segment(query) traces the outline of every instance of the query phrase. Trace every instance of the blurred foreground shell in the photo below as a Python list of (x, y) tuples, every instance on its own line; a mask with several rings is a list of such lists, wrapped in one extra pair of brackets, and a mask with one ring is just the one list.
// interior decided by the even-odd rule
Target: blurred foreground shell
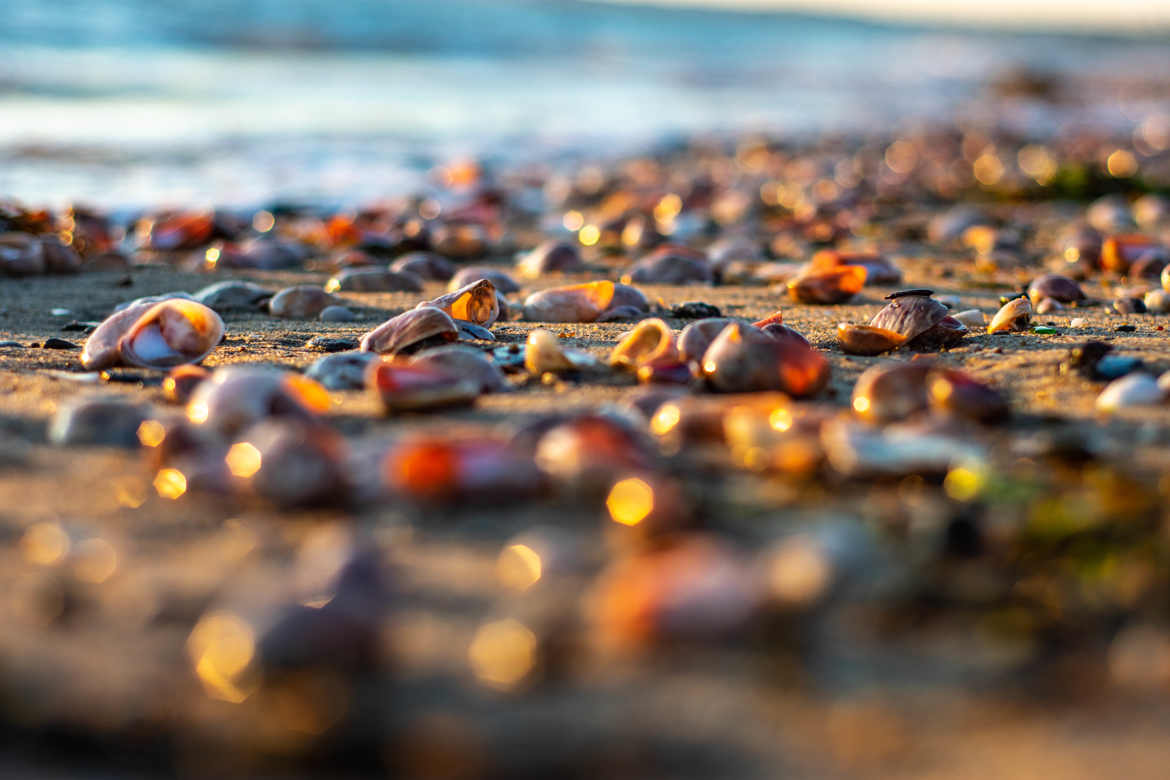
[(248, 366), (218, 368), (210, 378), (199, 384), (187, 406), (187, 417), (194, 424), (211, 428), (227, 436), (234, 436), (245, 428), (269, 417), (286, 417), (310, 422), (330, 408), (331, 402), (327, 391), (316, 382), (299, 374), (274, 369)]
[(733, 322), (731, 318), (717, 317), (711, 317), (693, 322), (685, 327), (679, 335), (677, 341), (677, 349), (681, 360), (699, 362), (710, 345), (726, 326)]
[(82, 364), (88, 369), (94, 370), (124, 364), (153, 368), (166, 368), (200, 361), (220, 343), (224, 334), (224, 322), (212, 309), (189, 299), (171, 298), (156, 302), (143, 300), (111, 315), (89, 337), (81, 356)]
[(394, 492), (417, 500), (430, 501), (452, 501), (489, 495), (493, 500), (532, 494), (542, 487), (542, 479), (531, 458), (518, 451), (506, 440), (485, 436), (443, 437), (425, 436), (399, 443), (387, 455), (384, 469), (388, 486)]
[(497, 364), (489, 358), (480, 350), (472, 347), (456, 344), (427, 349), (414, 355), (409, 362), (415, 365), (424, 365), (443, 370), (473, 382), (481, 392), (499, 392), (508, 390), (510, 386)]
[(610, 354), (609, 363), (613, 365), (635, 370), (645, 366), (659, 366), (672, 365), (679, 362), (679, 355), (675, 344), (676, 334), (663, 320), (655, 318), (641, 321), (636, 327), (621, 338)]
[(825, 357), (810, 346), (794, 338), (775, 338), (753, 326), (733, 322), (723, 330), (706, 351), (702, 361), (702, 373), (715, 389), (725, 392), (749, 392), (767, 390), (778, 390), (796, 397), (812, 396), (823, 388), (829, 379), (830, 367)]
[(393, 355), (420, 346), (458, 340), (459, 332), (456, 324), (448, 314), (437, 308), (424, 305), (402, 313), (381, 324), (362, 337), (359, 350)]
[(225, 461), (230, 473), (254, 493), (285, 508), (336, 502), (344, 497), (345, 440), (341, 435), (326, 427), (301, 420), (269, 419), (261, 421), (244, 432), (239, 440), (226, 452)]
[(644, 295), (634, 287), (605, 280), (575, 285), (551, 288), (534, 293), (525, 300), (523, 308), (525, 318), (530, 321), (547, 322), (591, 322), (634, 317), (648, 310), (649, 305)]
[(361, 351), (349, 351), (330, 354), (318, 359), (305, 372), (305, 376), (318, 382), (327, 390), (346, 390), (361, 389), (365, 387), (369, 364), (379, 359), (377, 353)]
[(436, 366), (393, 359), (379, 361), (370, 366), (368, 377), (369, 386), (379, 397), (384, 408), (390, 412), (417, 411), (471, 403), (479, 396), (480, 388), (477, 382)]

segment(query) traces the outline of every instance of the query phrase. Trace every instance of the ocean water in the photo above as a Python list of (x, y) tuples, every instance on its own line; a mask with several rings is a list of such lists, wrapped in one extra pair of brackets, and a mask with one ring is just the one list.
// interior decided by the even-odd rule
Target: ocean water
[(988, 79), (1010, 68), (1025, 67), (1084, 82), (1089, 99), (1075, 106), (1014, 105), (1003, 119), (1036, 131), (1054, 131), (1070, 121), (1109, 124), (1166, 108), (1147, 96), (1114, 99), (1110, 85), (1138, 74), (1170, 73), (1170, 46), (1158, 40), (995, 33), (866, 23), (789, 14), (757, 14), (534, 0), (5, 0), (0, 5), (0, 193), (34, 204), (57, 205), (73, 200), (111, 207), (183, 204), (255, 205), (279, 198), (358, 204), (418, 185), (436, 162), (468, 154), (494, 160), (560, 162), (584, 156), (615, 154), (683, 133), (724, 133), (755, 129), (791, 134), (894, 128), (914, 121), (977, 116)]

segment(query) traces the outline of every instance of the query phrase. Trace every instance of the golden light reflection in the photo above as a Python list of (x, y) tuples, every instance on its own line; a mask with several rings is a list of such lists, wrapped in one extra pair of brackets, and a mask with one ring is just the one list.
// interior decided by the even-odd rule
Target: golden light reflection
[(826, 591), (831, 583), (833, 575), (832, 565), (815, 544), (806, 539), (794, 539), (787, 542), (772, 556), (769, 567), (768, 582), (772, 595), (782, 603), (794, 606), (808, 605), (819, 599)]
[(918, 162), (918, 151), (913, 143), (903, 138), (891, 144), (885, 151), (884, 160), (887, 166), (895, 173), (902, 175), (912, 173)]
[(984, 469), (974, 466), (959, 466), (950, 470), (945, 478), (943, 485), (945, 492), (953, 499), (959, 501), (969, 501), (977, 497), (983, 490), (987, 482), (987, 475)]
[(505, 619), (487, 623), (480, 627), (470, 645), (468, 654), (471, 667), (479, 680), (490, 687), (506, 690), (514, 687), (530, 674), (537, 660), (537, 638), (533, 632), (517, 620)]
[(185, 475), (180, 471), (174, 468), (164, 468), (159, 471), (153, 481), (153, 486), (160, 497), (173, 500), (180, 498), (187, 491), (187, 480)]
[(1134, 155), (1127, 150), (1119, 149), (1111, 153), (1106, 161), (1106, 166), (1109, 174), (1116, 178), (1125, 178), (1130, 177), (1137, 173), (1138, 169), (1138, 164)]
[(59, 524), (51, 522), (41, 522), (30, 526), (25, 532), (20, 543), (21, 550), (25, 559), (31, 563), (47, 566), (57, 564), (69, 553), (70, 541), (66, 532)]
[(194, 424), (199, 425), (203, 424), (208, 419), (210, 411), (208, 405), (203, 402), (192, 402), (187, 409), (187, 416), (189, 421)]
[(225, 457), (225, 462), (232, 475), (242, 479), (250, 478), (259, 471), (262, 465), (262, 456), (258, 449), (249, 442), (236, 442), (228, 451)]
[(871, 404), (869, 398), (865, 396), (858, 396), (853, 399), (852, 404), (853, 409), (859, 414), (865, 414), (869, 409)]
[(1021, 170), (1027, 175), (1042, 185), (1046, 184), (1052, 180), (1058, 171), (1058, 164), (1048, 149), (1041, 145), (1032, 145), (1022, 146), (1017, 155), (1017, 162)]
[(275, 217), (270, 211), (262, 210), (257, 212), (253, 217), (252, 224), (254, 230), (260, 233), (265, 233), (273, 229), (275, 225)]
[(251, 686), (240, 678), (251, 663), (255, 653), (255, 639), (253, 629), (243, 620), (234, 614), (225, 612), (215, 612), (202, 617), (189, 636), (187, 643), (187, 651), (207, 694), (214, 698), (233, 703), (241, 703), (251, 694)]
[(642, 522), (653, 511), (655, 503), (654, 491), (649, 484), (639, 478), (629, 478), (617, 482), (610, 491), (606, 501), (606, 505), (612, 519), (619, 524), (633, 527)]
[(986, 151), (973, 161), (972, 168), (973, 174), (980, 184), (987, 186), (992, 186), (998, 183), (1006, 172), (1004, 166), (996, 154), (990, 151)]
[(600, 228), (592, 224), (583, 226), (578, 234), (578, 239), (583, 246), (591, 246), (595, 245), (599, 242), (601, 234)]
[(656, 435), (662, 436), (673, 430), (679, 424), (681, 417), (681, 409), (677, 404), (670, 403), (662, 405), (655, 414), (651, 421), (650, 426), (651, 431)]
[(165, 426), (157, 420), (146, 420), (140, 424), (137, 430), (137, 437), (142, 446), (153, 448), (158, 446), (165, 440), (166, 434)]
[(331, 406), (331, 397), (326, 389), (320, 384), (311, 378), (298, 374), (290, 374), (284, 379), (290, 390), (305, 407), (314, 412), (321, 413), (328, 411)]
[(141, 507), (147, 499), (147, 490), (144, 482), (135, 477), (127, 477), (116, 480), (114, 485), (115, 499), (120, 506), (135, 509)]
[(528, 545), (520, 544), (512, 544), (507, 546), (501, 551), (497, 563), (497, 575), (502, 584), (511, 589), (519, 591), (527, 590), (541, 579), (543, 572), (543, 567), (540, 555)]
[(572, 232), (577, 232), (584, 226), (585, 222), (584, 216), (580, 211), (574, 210), (570, 210), (563, 215), (562, 223), (565, 229)]
[(115, 573), (118, 563), (118, 556), (112, 545), (104, 539), (98, 538), (92, 538), (83, 541), (77, 547), (74, 571), (78, 579), (93, 584), (99, 584), (106, 581)]
[(791, 427), (794, 421), (791, 410), (786, 407), (778, 407), (771, 412), (769, 416), (769, 424), (775, 430), (781, 432), (787, 432)]
[(661, 198), (654, 208), (653, 214), (656, 221), (661, 222), (670, 222), (681, 212), (683, 203), (681, 198), (676, 194), (671, 193)]
[(205, 256), (205, 265), (209, 268), (214, 268), (217, 264), (221, 256), (221, 249), (214, 247), (206, 249)]

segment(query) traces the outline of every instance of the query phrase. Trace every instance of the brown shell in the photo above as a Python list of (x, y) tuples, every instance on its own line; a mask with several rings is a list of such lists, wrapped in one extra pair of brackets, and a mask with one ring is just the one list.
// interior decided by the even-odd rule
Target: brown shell
[(283, 289), (276, 293), (269, 302), (268, 309), (273, 316), (285, 318), (315, 318), (328, 306), (340, 304), (341, 301), (320, 287), (309, 285), (300, 285)]
[(1032, 281), (1028, 288), (1028, 295), (1034, 305), (1045, 299), (1051, 299), (1061, 303), (1071, 303), (1083, 300), (1085, 296), (1078, 283), (1069, 277), (1058, 274), (1051, 273), (1041, 275)]
[(738, 323), (732, 323), (726, 327), (712, 343), (704, 355), (701, 366), (703, 374), (714, 388), (723, 392), (751, 392), (767, 390), (778, 390), (797, 397), (811, 396), (823, 388), (829, 379), (830, 367), (825, 357), (813, 348), (793, 339), (776, 339), (756, 328)]
[(866, 281), (867, 272), (865, 267), (858, 265), (847, 265), (824, 269), (812, 269), (803, 272), (787, 284), (788, 291), (793, 300), (808, 304), (832, 305), (846, 302), (860, 292)]
[(593, 322), (604, 318), (607, 313), (617, 310), (644, 311), (648, 310), (648, 301), (636, 288), (606, 280), (546, 289), (532, 294), (524, 302), (524, 317), (530, 321), (557, 322)]
[(928, 407), (929, 401), (927, 393), (926, 380), (934, 365), (928, 360), (916, 360), (906, 363), (887, 363), (874, 366), (866, 370), (856, 382), (852, 396), (852, 407), (856, 415), (867, 422), (875, 424), (883, 424), (903, 419)]
[[(455, 273), (455, 267), (450, 261), (440, 255), (428, 252), (411, 252), (399, 258), (389, 265), (389, 269), (393, 271), (411, 273), (426, 281), (449, 281)], [(501, 285), (497, 284), (498, 290)]]
[(219, 344), (224, 334), (224, 322), (212, 309), (187, 298), (171, 298), (160, 301), (146, 300), (131, 305), (108, 318), (90, 335), (81, 356), (83, 367), (93, 370), (124, 364), (153, 368), (169, 368), (181, 364), (198, 362)]
[(878, 327), (845, 323), (839, 323), (837, 327), (837, 334), (838, 342), (843, 351), (850, 354), (864, 355), (871, 356), (895, 349), (906, 342), (905, 337), (893, 331)]
[(416, 346), (425, 341), (432, 340), (455, 341), (458, 337), (458, 329), (456, 323), (443, 311), (434, 307), (424, 305), (395, 316), (364, 335), (358, 349), (383, 354), (396, 354)]
[(679, 356), (676, 344), (676, 334), (663, 320), (655, 318), (644, 320), (622, 338), (614, 348), (609, 358), (610, 364), (636, 370), (644, 367), (665, 366), (679, 363)]
[(699, 361), (711, 343), (727, 325), (734, 321), (729, 318), (718, 317), (704, 319), (693, 322), (684, 328), (677, 339), (677, 348), (680, 358), (686, 361)]
[(324, 290), (330, 292), (421, 292), (423, 288), (422, 280), (413, 273), (402, 271), (386, 270), (374, 268), (355, 268), (346, 270), (331, 278), (326, 284)]
[(948, 314), (948, 309), (941, 303), (927, 296), (912, 295), (895, 298), (871, 319), (869, 326), (886, 330), (899, 334), (909, 341), (933, 327)]
[(480, 279), (486, 279), (492, 282), (499, 293), (508, 294), (518, 292), (521, 288), (512, 276), (500, 269), (484, 266), (470, 266), (461, 269), (449, 278), (448, 291), (454, 291), (466, 286)]
[(443, 295), (420, 306), (440, 309), (456, 320), (464, 320), (485, 328), (489, 327), (499, 318), (500, 308), (494, 283), (487, 279), (480, 279), (463, 287)]

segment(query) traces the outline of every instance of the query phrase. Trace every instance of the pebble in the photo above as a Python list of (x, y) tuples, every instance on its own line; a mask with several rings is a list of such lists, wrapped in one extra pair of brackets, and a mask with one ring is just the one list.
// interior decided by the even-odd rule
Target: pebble
[(354, 338), (342, 337), (317, 336), (310, 339), (304, 346), (309, 349), (325, 352), (339, 352), (356, 349), (358, 346), (358, 340)]
[(347, 307), (338, 305), (331, 305), (322, 310), (319, 316), (320, 320), (326, 322), (352, 322), (357, 320), (356, 314)]
[(705, 302), (697, 301), (691, 301), (678, 304), (671, 308), (671, 313), (676, 317), (683, 319), (701, 319), (722, 316), (720, 309), (713, 305)]
[(1156, 405), (1162, 403), (1166, 394), (1152, 375), (1143, 372), (1130, 374), (1112, 382), (1101, 392), (1096, 401), (1097, 410), (1103, 412), (1113, 412), (1126, 407)]
[(1114, 330), (1117, 332), (1132, 332), (1136, 331), (1136, 326), (1127, 324), (1117, 326)]
[(1087, 326), (1087, 322), (1085, 318), (1081, 317), (1077, 317), (1070, 320), (1069, 326), (1072, 328), (1083, 328)]
[(63, 350), (80, 349), (80, 346), (70, 341), (54, 337), (51, 337), (42, 344), (42, 348), (47, 349), (56, 349)]

